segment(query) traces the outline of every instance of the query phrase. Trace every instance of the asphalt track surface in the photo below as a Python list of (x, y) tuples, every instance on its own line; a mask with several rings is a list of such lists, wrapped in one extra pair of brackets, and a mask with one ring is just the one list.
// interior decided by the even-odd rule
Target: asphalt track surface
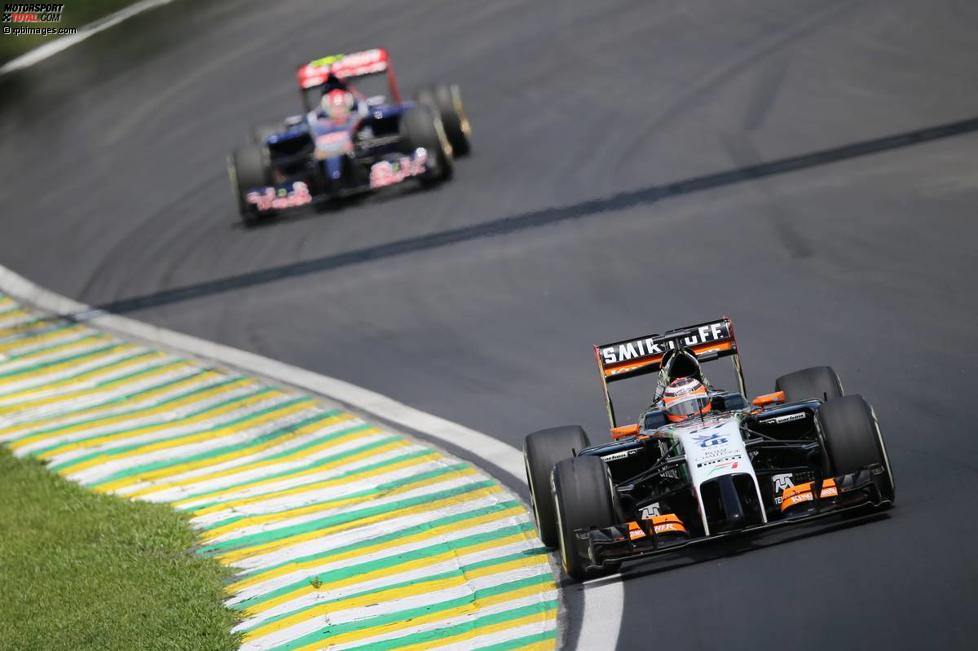
[[(590, 345), (728, 314), (735, 319), (751, 391), (769, 391), (777, 374), (826, 362), (837, 368), (847, 389), (875, 403), (898, 484), (898, 505), (886, 517), (761, 549), (657, 572), (641, 566), (626, 572), (621, 648), (972, 648), (978, 636), (978, 559), (974, 496), (978, 491), (978, 444), (969, 395), (977, 363), (978, 177), (977, 4), (966, 2), (693, 1), (681, 2), (175, 3), (134, 18), (22, 73), (0, 79), (0, 262), (56, 291), (139, 318), (343, 378), (518, 445), (526, 431), (576, 421), (601, 441), (606, 424)], [(250, 126), (294, 110), (293, 65), (312, 56), (376, 45), (390, 48), (404, 89), (443, 79), (461, 83), (474, 129), (474, 156), (459, 163), (455, 181), (434, 191), (394, 193), (334, 211), (308, 212), (248, 231), (236, 225), (223, 159)], [(569, 641), (575, 640), (575, 601), (569, 598)]]

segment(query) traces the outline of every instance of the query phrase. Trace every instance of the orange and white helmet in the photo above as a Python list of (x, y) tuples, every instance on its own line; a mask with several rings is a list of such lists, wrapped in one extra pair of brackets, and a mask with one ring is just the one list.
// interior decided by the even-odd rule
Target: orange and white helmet
[(699, 380), (691, 377), (685, 377), (674, 380), (667, 385), (662, 398), (663, 407), (669, 420), (673, 422), (679, 422), (697, 414), (705, 414), (711, 410), (711, 400), (706, 388)]

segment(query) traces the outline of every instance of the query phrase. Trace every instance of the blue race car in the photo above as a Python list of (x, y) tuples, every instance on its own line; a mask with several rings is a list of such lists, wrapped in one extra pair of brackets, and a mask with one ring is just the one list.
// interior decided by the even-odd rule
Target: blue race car
[(278, 124), (253, 129), (251, 143), (234, 150), (228, 162), (230, 180), (243, 221), (248, 225), (287, 209), (360, 194), (414, 179), (426, 186), (443, 182), (452, 176), (454, 157), (470, 153), (470, 128), (457, 85), (442, 85), (420, 91), (414, 101), (402, 101), (386, 49), (372, 50), (317, 59), (299, 67), (297, 75), (305, 111)]

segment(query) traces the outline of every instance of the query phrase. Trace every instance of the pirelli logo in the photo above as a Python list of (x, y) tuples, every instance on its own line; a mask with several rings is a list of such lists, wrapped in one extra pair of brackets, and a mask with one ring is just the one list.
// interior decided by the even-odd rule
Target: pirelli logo
[(692, 348), (706, 344), (722, 342), (732, 339), (729, 322), (725, 319), (661, 335), (655, 335), (598, 346), (600, 361), (604, 367), (661, 356), (667, 351), (676, 347), (677, 336), (681, 345)]

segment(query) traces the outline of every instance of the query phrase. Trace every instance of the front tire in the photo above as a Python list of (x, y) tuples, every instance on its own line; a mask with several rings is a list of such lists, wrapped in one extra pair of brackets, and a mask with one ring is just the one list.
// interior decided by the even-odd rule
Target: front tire
[(400, 132), (406, 153), (413, 153), (414, 148), (423, 147), (428, 153), (428, 168), (419, 178), (423, 185), (430, 185), (446, 181), (452, 176), (453, 169), (452, 150), (439, 117), (429, 106), (419, 104), (405, 112), (400, 121)]
[(581, 426), (563, 426), (537, 431), (526, 436), (523, 449), (527, 480), (530, 491), (531, 504), (540, 539), (547, 548), (555, 548), (560, 544), (555, 509), (551, 492), (550, 479), (553, 468), (560, 461), (574, 456), (576, 452), (590, 446), (588, 437)]
[(417, 102), (430, 106), (439, 114), (447, 137), (453, 149), (453, 156), (457, 158), (469, 155), (471, 151), (471, 127), (465, 111), (459, 86), (455, 83), (446, 85), (438, 85), (432, 88), (420, 91), (417, 96)]
[(552, 488), (556, 512), (562, 564), (566, 574), (577, 581), (581, 581), (604, 572), (587, 572), (588, 561), (577, 552), (575, 530), (593, 527), (602, 528), (617, 524), (617, 515), (621, 510), (616, 492), (613, 487), (608, 467), (599, 457), (582, 456), (563, 460), (556, 465), (552, 474)]
[(229, 160), (229, 178), (238, 206), (240, 216), (246, 226), (254, 225), (260, 218), (257, 208), (246, 200), (247, 192), (253, 188), (271, 185), (271, 175), (266, 147), (257, 145), (246, 145), (235, 150)]
[(878, 465), (882, 468), (886, 479), (882, 498), (892, 501), (895, 495), (895, 487), (891, 470), (877, 419), (871, 406), (859, 395), (850, 395), (828, 401), (819, 408), (817, 417), (830, 472), (835, 476), (854, 473), (869, 466)]
[(785, 402), (792, 402), (815, 399), (826, 401), (844, 396), (842, 384), (837, 373), (830, 366), (820, 366), (800, 370), (777, 378), (775, 385), (775, 390), (785, 392)]

